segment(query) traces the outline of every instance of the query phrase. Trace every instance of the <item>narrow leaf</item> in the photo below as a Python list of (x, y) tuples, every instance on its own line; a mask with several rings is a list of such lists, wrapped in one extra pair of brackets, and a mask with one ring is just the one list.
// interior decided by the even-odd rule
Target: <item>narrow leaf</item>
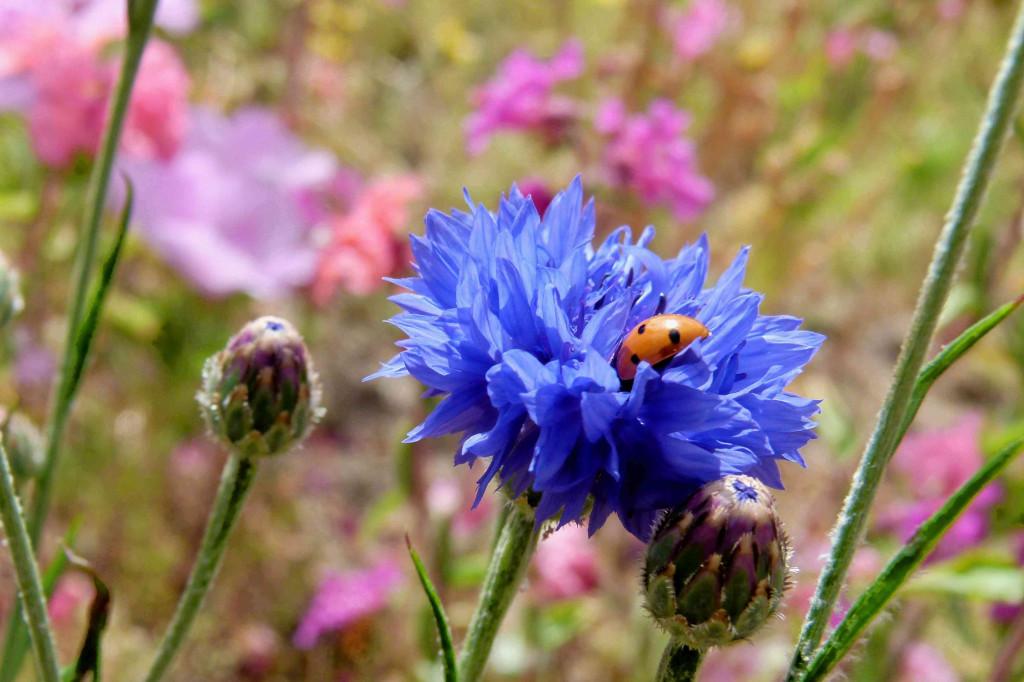
[(420, 558), (411, 543), (407, 534), (406, 543), (420, 581), (431, 607), (435, 621), (442, 649), (445, 677), (446, 682), (457, 682), (457, 671), (455, 654), (450, 625), (439, 597)]
[(99, 273), (99, 279), (86, 306), (86, 312), (76, 333), (69, 380), (68, 385), (68, 400), (77, 390), (98, 326), (106, 298), (113, 280), (120, 258), (129, 226), (134, 198), (133, 186), (130, 180), (125, 176), (126, 190), (125, 203), (120, 216), (114, 244), (106, 258)]
[(906, 544), (889, 562), (878, 577), (860, 596), (809, 665), (801, 679), (805, 682), (823, 679), (851, 648), (864, 630), (931, 551), (942, 536), (981, 490), (993, 480), (1013, 459), (1024, 444), (1024, 439), (1019, 439), (1003, 450), (983, 466), (947, 500), (939, 510), (923, 523)]

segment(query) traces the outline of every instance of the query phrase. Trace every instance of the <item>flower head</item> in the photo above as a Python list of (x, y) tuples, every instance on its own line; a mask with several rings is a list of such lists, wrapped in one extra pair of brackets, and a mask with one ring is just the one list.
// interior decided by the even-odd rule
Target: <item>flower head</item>
[[(817, 403), (784, 390), (822, 344), (822, 335), (800, 330), (799, 318), (758, 314), (762, 295), (741, 286), (748, 252), (744, 248), (714, 286), (706, 284), (710, 252), (705, 236), (665, 261), (647, 249), (654, 229), (648, 228), (634, 244), (629, 229), (622, 227), (594, 247), (594, 203), (584, 204), (580, 179), (553, 199), (542, 220), (534, 204), (514, 186), (495, 213), (470, 201), (470, 212), (427, 212), (425, 236), (411, 238), (418, 276), (396, 281), (410, 291), (392, 298), (404, 311), (391, 321), (408, 336), (397, 355), (373, 377), (411, 375), (428, 386), (428, 395), (445, 397), (426, 420), (407, 435), (409, 441), (455, 433), (463, 434), (455, 463), (490, 460), (478, 483), (478, 500), (495, 476), (516, 496), (528, 490), (538, 493), (537, 523), (556, 516), (562, 525), (589, 515), (589, 530), (594, 533), (613, 511), (636, 536), (646, 536), (658, 511), (677, 506), (704, 483), (732, 473), (745, 473), (780, 488), (779, 459), (803, 463), (798, 450), (812, 438)], [(634, 379), (624, 383), (610, 363), (628, 331), (658, 311), (694, 316), (712, 333), (655, 367), (639, 361)]]
[(364, 570), (330, 574), (321, 584), (312, 600), (293, 637), (294, 644), (301, 649), (312, 648), (321, 635), (328, 632), (339, 630), (383, 609), (401, 582), (401, 572), (395, 562), (387, 560)]
[(208, 359), (203, 372), (203, 387), (198, 399), (211, 431), (230, 447), (243, 456), (267, 456), (284, 452), (303, 440), (322, 415), (319, 380), (303, 339), (289, 322), (275, 317), (262, 317), (245, 325), (229, 342), (225, 349)]
[(668, 206), (679, 220), (690, 220), (702, 213), (714, 196), (714, 188), (710, 181), (699, 174), (695, 144), (683, 135), (689, 125), (689, 116), (685, 111), (678, 109), (668, 100), (658, 100), (652, 103), (646, 113), (628, 114), (624, 103), (618, 99), (610, 99), (601, 104), (596, 121), (598, 131), (608, 137), (604, 153), (603, 164), (608, 183), (633, 190), (647, 203)]
[(575, 115), (576, 104), (570, 99), (552, 92), (558, 83), (578, 77), (584, 69), (583, 49), (578, 41), (569, 41), (548, 61), (539, 60), (525, 50), (517, 50), (504, 60), (491, 80), (473, 93), (475, 111), (466, 121), (467, 142), (470, 153), (477, 154), (485, 149), (494, 133), (501, 130), (538, 131), (549, 137), (557, 137)]

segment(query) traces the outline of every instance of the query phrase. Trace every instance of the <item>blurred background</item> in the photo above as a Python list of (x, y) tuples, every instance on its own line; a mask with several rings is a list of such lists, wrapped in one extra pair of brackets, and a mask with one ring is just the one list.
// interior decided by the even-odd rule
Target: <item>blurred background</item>
[[(425, 209), (463, 206), (463, 188), (490, 207), (516, 181), (540, 206), (578, 173), (597, 202), (600, 235), (622, 224), (659, 227), (653, 248), (666, 256), (707, 231), (719, 272), (742, 244), (754, 245), (747, 285), (766, 292), (765, 312), (797, 314), (830, 339), (798, 383), (799, 393), (824, 398), (819, 439), (806, 448), (807, 470), (789, 465), (779, 500), (800, 567), (782, 618), (754, 640), (710, 655), (701, 679), (769, 681), (784, 672), (839, 505), (880, 401), (1016, 8), (1011, 1), (577, 0), (435, 3), (422, 0), (163, 0), (127, 120), (117, 165), (138, 193), (132, 233), (72, 421), (43, 552), (50, 559), (70, 524), (79, 525), (75, 547), (112, 587), (115, 608), (105, 642), (106, 674), (113, 681), (139, 678), (184, 585), (225, 454), (206, 442), (194, 399), (202, 362), (249, 318), (268, 312), (290, 318), (305, 333), (324, 380), (328, 417), (305, 448), (264, 466), (213, 591), (170, 680), (439, 680), (433, 624), (403, 546), (406, 532), (425, 557), (459, 636), (476, 602), (500, 497), (470, 509), (476, 472), (451, 467), (455, 441), (399, 445), (427, 410), (413, 381), (360, 383), (392, 354), (388, 277), (409, 272), (408, 233), (420, 233)], [(116, 0), (0, 0), (0, 247), (22, 272), (27, 308), (0, 344), (0, 401), (42, 422), (61, 344), (72, 260), (85, 189), (121, 52), (123, 6)], [(1013, 656), (1024, 643), (1024, 464), (982, 494), (842, 670), (848, 680), (1022, 680)], [(665, 640), (639, 606), (640, 544), (613, 522), (591, 539), (574, 527), (544, 539), (493, 654), (489, 680), (650, 680)], [(1017, 316), (982, 342), (937, 385), (891, 467), (848, 584), (853, 596), (926, 516), (1000, 445), (1023, 433), (1024, 318)], [(1024, 293), (1024, 262), (1018, 249), (1024, 216), (1024, 119), (1009, 142), (939, 333), (946, 341), (993, 307)], [(67, 574), (50, 604), (65, 660), (77, 649), (93, 588), (85, 577)], [(15, 590), (5, 554), (0, 611), (9, 614)]]

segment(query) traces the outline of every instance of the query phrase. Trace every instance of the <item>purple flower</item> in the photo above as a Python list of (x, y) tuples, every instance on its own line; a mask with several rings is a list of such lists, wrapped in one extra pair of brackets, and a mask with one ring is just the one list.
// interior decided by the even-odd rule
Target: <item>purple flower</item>
[(646, 114), (628, 114), (622, 101), (614, 98), (604, 101), (598, 113), (596, 123), (598, 131), (608, 136), (603, 162), (608, 182), (614, 186), (632, 189), (648, 203), (664, 205), (670, 208), (679, 220), (690, 220), (699, 215), (714, 197), (714, 188), (711, 181), (699, 174), (695, 144), (684, 136), (690, 121), (688, 113), (678, 109), (668, 100), (656, 100), (650, 106)]
[(723, 0), (693, 0), (686, 12), (675, 21), (671, 29), (675, 50), (678, 56), (685, 61), (692, 61), (708, 52), (727, 28), (730, 20), (730, 9)]
[(472, 154), (479, 154), (486, 148), (492, 136), (497, 132), (503, 130), (535, 131), (556, 140), (576, 114), (576, 105), (573, 100), (553, 93), (554, 87), (560, 82), (576, 78), (582, 73), (584, 66), (583, 50), (579, 42), (570, 39), (549, 61), (539, 60), (523, 49), (515, 51), (500, 64), (494, 77), (474, 92), (472, 99), (475, 109), (465, 123), (468, 150)]
[[(894, 456), (893, 470), (902, 474), (909, 491), (909, 498), (893, 503), (879, 515), (879, 526), (883, 529), (893, 531), (905, 541), (984, 463), (979, 444), (981, 418), (977, 415), (970, 415), (948, 428), (919, 432), (907, 436)], [(996, 484), (991, 484), (982, 491), (938, 543), (928, 561), (936, 561), (952, 557), (966, 549), (979, 544), (987, 537), (989, 529), (988, 516), (990, 510), (1001, 499), (1002, 489)]]
[(339, 630), (383, 609), (391, 595), (395, 592), (401, 581), (401, 572), (394, 561), (385, 560), (368, 569), (343, 573), (331, 573), (320, 585), (294, 635), (293, 642), (300, 649), (311, 649), (322, 634)]
[(135, 213), (143, 237), (166, 260), (208, 295), (244, 292), (258, 298), (274, 298), (309, 283), (316, 269), (317, 255), (303, 203), (309, 189), (331, 180), (336, 170), (335, 159), (327, 152), (309, 150), (270, 110), (247, 107), (228, 117), (203, 108), (192, 110), (189, 133), (178, 154), (168, 161), (125, 161), (123, 165), (135, 184), (137, 197)]

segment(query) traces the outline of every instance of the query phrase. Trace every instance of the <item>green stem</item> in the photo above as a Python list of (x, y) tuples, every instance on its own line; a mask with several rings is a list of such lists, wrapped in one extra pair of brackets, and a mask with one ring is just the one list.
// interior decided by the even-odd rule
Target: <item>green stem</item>
[(63, 357), (49, 417), (44, 465), (36, 486), (29, 527), (33, 543), (37, 543), (49, 508), (54, 474), (59, 456), (60, 444), (78, 384), (74, 369), (80, 362), (77, 356), (79, 327), (84, 317), (86, 300), (90, 285), (110, 178), (138, 68), (150, 33), (158, 0), (128, 0), (128, 33), (123, 61), (111, 104), (111, 114), (104, 130), (100, 151), (92, 168), (86, 196), (83, 226), (74, 270)]
[(503, 525), (493, 552), (477, 606), (469, 627), (459, 660), (459, 670), (458, 679), (462, 682), (475, 682), (483, 671), (500, 624), (519, 588), (523, 575), (535, 548), (538, 534), (535, 530), (534, 514), (520, 501), (511, 502), (508, 515)]
[(26, 612), (31, 643), (39, 673), (44, 682), (58, 682), (60, 674), (58, 662), (47, 613), (46, 601), (38, 568), (34, 557), (31, 543), (17, 497), (6, 451), (0, 443), (0, 515), (7, 538), (7, 544), (14, 564), (18, 593), (27, 606)]
[(943, 506), (923, 523), (905, 545), (888, 563), (879, 575), (857, 600), (808, 666), (801, 679), (804, 682), (823, 679), (851, 648), (865, 629), (890, 600), (911, 574), (931, 552), (943, 535), (976, 496), (983, 489), (1014, 459), (1024, 444), (1024, 440), (1019, 440), (1006, 447), (979, 470), (945, 502)]
[(703, 658), (703, 652), (670, 641), (666, 646), (659, 667), (656, 682), (694, 682), (697, 678), (697, 673)]
[(145, 680), (151, 682), (159, 680), (167, 670), (191, 627), (221, 563), (230, 533), (237, 519), (256, 472), (256, 460), (231, 455), (225, 464), (217, 494), (197, 556), (184, 591), (180, 598), (173, 617)]
[(934, 255), (894, 372), (892, 383), (856, 473), (833, 534), (832, 548), (819, 579), (787, 679), (797, 679), (821, 640), (855, 550), (861, 538), (871, 505), (886, 466), (898, 443), (908, 410), (912, 390), (930, 344), (943, 306), (948, 296), (969, 232), (982, 201), (1018, 101), (1024, 74), (1024, 12), (1020, 12), (1013, 28), (1006, 55), (991, 90), (986, 111), (967, 161), (950, 211), (936, 245)]

